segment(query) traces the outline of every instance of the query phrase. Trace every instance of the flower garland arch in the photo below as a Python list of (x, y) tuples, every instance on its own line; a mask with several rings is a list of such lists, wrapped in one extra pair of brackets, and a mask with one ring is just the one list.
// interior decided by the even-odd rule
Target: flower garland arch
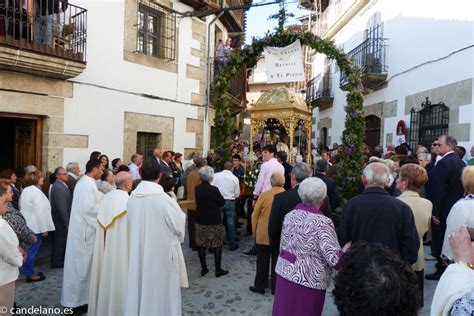
[(299, 39), (301, 43), (320, 53), (324, 53), (327, 57), (336, 61), (339, 68), (348, 78), (348, 83), (344, 87), (346, 93), (345, 118), (345, 129), (342, 134), (341, 139), (340, 161), (342, 165), (341, 172), (338, 172), (338, 183), (341, 189), (342, 196), (347, 199), (357, 194), (360, 186), (360, 176), (362, 172), (361, 162), (363, 141), (365, 134), (365, 121), (363, 115), (363, 88), (360, 76), (360, 69), (344, 51), (336, 47), (332, 41), (321, 38), (310, 32), (303, 31), (299, 32), (288, 30), (284, 30), (283, 26), (288, 15), (283, 7), (278, 15), (279, 27), (272, 33), (268, 33), (262, 38), (254, 38), (252, 44), (245, 47), (241, 50), (234, 51), (229, 61), (216, 77), (213, 83), (213, 98), (212, 103), (215, 109), (214, 127), (212, 135), (217, 151), (223, 161), (230, 158), (229, 146), (231, 133), (231, 118), (229, 102), (225, 93), (230, 89), (230, 82), (234, 75), (244, 67), (250, 67), (256, 64), (258, 57), (262, 55), (264, 48), (268, 46), (277, 47), (284, 47)]

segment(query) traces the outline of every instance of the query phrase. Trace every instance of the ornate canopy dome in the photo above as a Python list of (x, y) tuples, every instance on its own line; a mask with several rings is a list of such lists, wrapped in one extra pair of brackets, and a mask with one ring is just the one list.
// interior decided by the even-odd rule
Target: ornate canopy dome
[(254, 107), (253, 106), (252, 111), (264, 111), (273, 109), (290, 108), (295, 108), (300, 110), (305, 111), (311, 112), (306, 103), (300, 96), (299, 94), (285, 87), (281, 87), (269, 91), (260, 96)]

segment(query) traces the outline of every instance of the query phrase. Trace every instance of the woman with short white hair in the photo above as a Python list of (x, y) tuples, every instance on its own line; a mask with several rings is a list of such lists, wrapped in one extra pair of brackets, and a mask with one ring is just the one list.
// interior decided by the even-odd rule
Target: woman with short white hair
[(320, 208), (327, 194), (327, 189), (325, 184), (321, 179), (312, 177), (304, 180), (299, 185), (298, 194), (302, 201), (295, 209), (286, 215), (284, 220), (281, 237), (280, 252), (276, 268), (277, 279), (275, 297), (273, 307), (273, 315), (321, 315), (324, 303), (326, 290), (329, 286), (332, 269), (340, 269), (345, 253), (349, 248), (351, 243), (349, 241), (342, 250), (338, 242), (333, 222), (321, 212)]
[(223, 228), (220, 207), (224, 206), (225, 201), (218, 188), (209, 184), (213, 181), (214, 175), (214, 170), (210, 167), (202, 167), (199, 171), (199, 175), (201, 182), (195, 188), (196, 213), (195, 222), (195, 241), (201, 265), (201, 276), (206, 275), (209, 271), (206, 262), (206, 248), (212, 248), (214, 252), (215, 264), (215, 272), (216, 278), (225, 275), (229, 272), (221, 268), (221, 262), (223, 238)]

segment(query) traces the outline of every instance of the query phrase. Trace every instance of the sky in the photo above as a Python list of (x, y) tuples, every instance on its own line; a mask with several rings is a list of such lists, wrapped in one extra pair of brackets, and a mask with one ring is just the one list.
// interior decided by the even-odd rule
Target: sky
[[(272, 5), (253, 7), (247, 12), (247, 20), (246, 39), (245, 43), (250, 45), (252, 37), (263, 37), (268, 30), (273, 31), (277, 24), (277, 20), (268, 20), (268, 17), (272, 14), (278, 13), (279, 8), (279, 4), (272, 4)], [(296, 16), (289, 18), (287, 24), (298, 22), (294, 19), (301, 16), (309, 14), (309, 10), (301, 9), (298, 8), (298, 2), (294, 0), (288, 0), (287, 3), (287, 10)], [(252, 3), (275, 2), (271, 0), (255, 1)]]

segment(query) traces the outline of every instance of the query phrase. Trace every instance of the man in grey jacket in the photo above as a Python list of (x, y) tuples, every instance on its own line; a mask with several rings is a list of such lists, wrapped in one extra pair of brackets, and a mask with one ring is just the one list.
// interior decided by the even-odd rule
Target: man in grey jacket
[(56, 230), (52, 234), (51, 268), (62, 268), (64, 264), (64, 260), (67, 237), (67, 232), (71, 210), (72, 197), (69, 189), (66, 183), (68, 180), (68, 172), (62, 167), (58, 167), (55, 171), (56, 180), (51, 188), (50, 200), (52, 211), (52, 217)]

